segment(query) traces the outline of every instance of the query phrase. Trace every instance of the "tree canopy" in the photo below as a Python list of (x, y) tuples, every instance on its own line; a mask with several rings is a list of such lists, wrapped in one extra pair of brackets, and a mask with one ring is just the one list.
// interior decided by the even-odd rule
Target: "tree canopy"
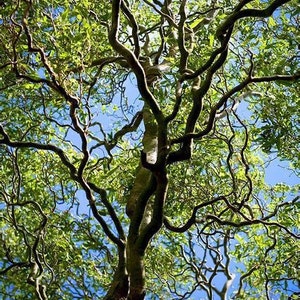
[[(300, 229), (299, 160), (300, 128), (299, 124), (300, 88), (299, 3), (295, 0), (139, 0), (82, 1), (4, 0), (0, 2), (0, 173), (0, 299), (167, 299), (295, 299), (300, 292), (299, 272), (300, 256)], [(277, 167), (274, 185), (265, 179), (265, 173), (273, 159), (283, 164), (294, 179), (286, 180)]]

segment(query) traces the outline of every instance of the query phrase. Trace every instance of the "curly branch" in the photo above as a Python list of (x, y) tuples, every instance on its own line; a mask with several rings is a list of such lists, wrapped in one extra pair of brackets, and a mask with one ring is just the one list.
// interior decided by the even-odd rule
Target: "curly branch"
[(158, 123), (162, 123), (164, 120), (163, 115), (161, 111), (158, 103), (148, 88), (147, 82), (146, 75), (142, 66), (138, 60), (134, 53), (133, 53), (122, 44), (118, 41), (118, 36), (120, 17), (120, 10), (121, 0), (112, 0), (112, 22), (111, 29), (109, 33), (109, 40), (113, 48), (126, 59), (136, 76), (139, 90), (143, 98), (147, 103), (151, 109)]

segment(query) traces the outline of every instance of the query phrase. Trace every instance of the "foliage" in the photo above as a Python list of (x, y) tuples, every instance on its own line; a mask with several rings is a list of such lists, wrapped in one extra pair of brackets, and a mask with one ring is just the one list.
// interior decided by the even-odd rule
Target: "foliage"
[(299, 172), (299, 78), (300, 52), (298, 36), (300, 7), (296, 0), (265, 1), (253, 0), (234, 1), (156, 0), (69, 1), (5, 0), (0, 2), (0, 220), (1, 228), (0, 295), (4, 299), (74, 299), (255, 299), (259, 297), (275, 299), (295, 298), (299, 292), (299, 250), (300, 207), (299, 184), (292, 180), (271, 185), (264, 179), (266, 169), (274, 156), (287, 162), (294, 179)]

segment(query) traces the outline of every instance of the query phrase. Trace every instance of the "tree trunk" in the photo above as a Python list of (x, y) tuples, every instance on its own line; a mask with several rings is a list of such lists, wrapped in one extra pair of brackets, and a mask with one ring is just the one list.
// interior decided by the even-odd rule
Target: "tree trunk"
[(140, 253), (138, 252), (140, 252), (136, 247), (136, 246), (131, 243), (129, 243), (127, 253), (128, 257), (127, 258), (127, 269), (129, 274), (130, 282), (129, 295), (127, 299), (132, 300), (140, 300), (144, 299), (145, 295), (145, 275), (144, 264), (143, 259), (144, 261), (144, 255)]
[[(144, 257), (144, 249), (137, 245), (141, 230), (148, 225), (151, 219), (153, 207), (152, 206), (151, 197), (155, 191), (155, 187), (153, 187), (153, 181), (152, 172), (144, 167), (140, 163), (136, 176), (133, 188), (131, 191), (127, 204), (126, 211), (131, 221), (126, 248), (126, 253), (127, 257), (126, 262), (126, 266), (130, 282), (128, 300), (142, 300), (145, 296), (145, 280)], [(149, 164), (155, 164), (157, 157), (157, 145), (158, 141), (157, 134), (157, 124), (148, 106), (145, 103), (143, 110), (143, 118), (145, 129), (143, 140), (143, 151), (146, 155), (146, 159)]]
[(118, 248), (119, 254), (119, 261), (117, 269), (116, 269), (112, 283), (108, 292), (104, 299), (105, 300), (114, 300), (127, 299), (127, 297), (129, 289), (129, 283), (128, 276), (126, 268), (126, 256), (125, 249), (123, 248)]

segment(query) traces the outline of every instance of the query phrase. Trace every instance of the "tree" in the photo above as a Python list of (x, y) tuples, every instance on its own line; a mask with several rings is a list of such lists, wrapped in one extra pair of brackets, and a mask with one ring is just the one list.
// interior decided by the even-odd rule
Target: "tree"
[(289, 169), (297, 175), (299, 168), (299, 42), (297, 35), (300, 8), (297, 1), (280, 0), (266, 1), (253, 0), (231, 1), (159, 0), (63, 1), (5, 0), (1, 2), (0, 93), (0, 180), (1, 268), (0, 295), (5, 299), (59, 299), (200, 299), (255, 299), (259, 296), (268, 299), (295, 297), (299, 290), (299, 203), (298, 186), (281, 183), (271, 186), (264, 179), (264, 171), (272, 155), (290, 162)]

